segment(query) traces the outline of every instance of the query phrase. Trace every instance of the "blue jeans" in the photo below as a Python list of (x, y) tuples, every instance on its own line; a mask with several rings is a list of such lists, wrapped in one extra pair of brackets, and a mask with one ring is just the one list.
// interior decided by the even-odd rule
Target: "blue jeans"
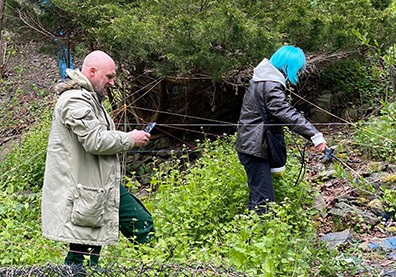
[(238, 156), (241, 163), (244, 167), (247, 175), (248, 182), (248, 186), (250, 190), (249, 197), (249, 201), (247, 206), (248, 210), (254, 210), (260, 215), (267, 212), (267, 202), (275, 202), (275, 197), (269, 164), (267, 160), (238, 152)]

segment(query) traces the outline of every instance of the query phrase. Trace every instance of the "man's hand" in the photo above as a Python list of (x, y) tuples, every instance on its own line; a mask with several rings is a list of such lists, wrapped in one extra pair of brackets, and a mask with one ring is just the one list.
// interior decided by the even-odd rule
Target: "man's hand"
[(321, 143), (315, 147), (316, 149), (322, 152), (327, 148), (327, 146), (325, 142)]
[(150, 134), (145, 132), (141, 130), (134, 130), (131, 132), (133, 136), (134, 144), (135, 147), (139, 147), (147, 145), (149, 141), (149, 139), (151, 135)]

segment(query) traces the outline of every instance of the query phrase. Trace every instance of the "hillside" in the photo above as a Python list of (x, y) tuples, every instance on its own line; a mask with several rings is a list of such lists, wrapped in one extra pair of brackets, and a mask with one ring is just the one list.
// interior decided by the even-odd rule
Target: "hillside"
[[(12, 142), (17, 142), (23, 132), (33, 126), (40, 124), (40, 116), (44, 110), (52, 110), (56, 96), (48, 89), (60, 78), (55, 55), (42, 54), (38, 52), (40, 44), (33, 42), (16, 46), (15, 51), (8, 63), (8, 70), (2, 82), (0, 100), (2, 117), (0, 121), (2, 127), (0, 135), (0, 146), (13, 146)], [(359, 202), (363, 196), (362, 192), (350, 184), (346, 178), (334, 177), (333, 167), (336, 161), (326, 162), (323, 155), (315, 152), (309, 147), (306, 179), (312, 185), (316, 186), (319, 192), (318, 202), (323, 212), (317, 220), (318, 237), (327, 234), (331, 234), (335, 231), (354, 229), (356, 231), (356, 225), (360, 225), (359, 232), (354, 232), (353, 241), (358, 241), (358, 245), (374, 241), (393, 237), (395, 224), (391, 218), (384, 227), (383, 222), (377, 222), (375, 226), (370, 226), (370, 222), (357, 220), (349, 210), (338, 215), (334, 214), (334, 208), (339, 208), (339, 203), (345, 203), (351, 206), (359, 204), (360, 209), (365, 216), (370, 210), (369, 201), (373, 200), (374, 195), (363, 195), (367, 201), (362, 203)], [(394, 165), (369, 161), (353, 148), (354, 146), (349, 138), (353, 130), (348, 126), (344, 127), (332, 126), (320, 126), (331, 144), (341, 145), (339, 156), (347, 165), (374, 184), (378, 186), (385, 184), (384, 179), (388, 176), (396, 173)], [(395, 261), (393, 253), (394, 249), (380, 249), (386, 253), (380, 256), (372, 249), (366, 247), (364, 254), (356, 254), (363, 262), (366, 271), (370, 271), (377, 268), (385, 274), (380, 276), (394, 276), (394, 269)], [(351, 244), (352, 239), (348, 237), (340, 251), (356, 251)], [(346, 171), (352, 174), (349, 168), (339, 164)], [(1, 151), (8, 151), (6, 147)], [(144, 168), (144, 164), (139, 164)]]
[(18, 141), (19, 137), (24, 130), (29, 129), (30, 126), (37, 124), (36, 119), (39, 118), (42, 109), (52, 109), (55, 95), (49, 91), (50, 87), (60, 78), (56, 57), (55, 55), (42, 54), (38, 52), (40, 45), (39, 43), (33, 41), (26, 43), (20, 43), (8, 46), (11, 54), (7, 64), (7, 70), (1, 84), (0, 95), (2, 117), (0, 122), (3, 127), (0, 133), (0, 146), (10, 141)]

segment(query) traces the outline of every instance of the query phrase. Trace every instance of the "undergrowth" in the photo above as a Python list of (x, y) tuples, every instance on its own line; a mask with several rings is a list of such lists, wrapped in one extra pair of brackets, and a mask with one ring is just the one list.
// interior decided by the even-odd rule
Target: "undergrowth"
[(5, 155), (1, 158), (0, 169), (0, 188), (11, 194), (15, 192), (27, 190), (36, 192), (41, 191), (45, 166), (46, 151), (48, 140), (49, 130), (51, 122), (49, 114), (43, 117), (39, 125), (31, 127), (30, 130), (23, 135), (20, 142), (16, 142), (12, 147), (7, 144), (8, 150), (4, 149)]
[(381, 161), (385, 161), (391, 163), (396, 163), (396, 134), (395, 130), (396, 122), (396, 107), (395, 103), (382, 102), (381, 116), (371, 116), (368, 121), (372, 123), (367, 125), (364, 123), (367, 121), (360, 121), (358, 128), (355, 129), (354, 143), (366, 158)]
[[(227, 265), (256, 276), (311, 276), (317, 274), (332, 274), (354, 268), (354, 264), (345, 262), (348, 258), (339, 253), (327, 250), (318, 239), (312, 224), (312, 218), (317, 212), (311, 208), (312, 192), (309, 185), (304, 182), (297, 186), (294, 185), (299, 169), (299, 163), (291, 154), (288, 163), (288, 173), (286, 177), (274, 180), (274, 185), (278, 202), (271, 207), (275, 214), (266, 214), (260, 218), (254, 213), (250, 213), (245, 209), (248, 199), (248, 191), (245, 173), (240, 164), (233, 146), (235, 137), (231, 136), (226, 139), (202, 142), (202, 156), (197, 162), (190, 163), (187, 156), (176, 158), (160, 166), (152, 180), (152, 185), (158, 187), (157, 191), (148, 197), (145, 202), (148, 209), (152, 212), (156, 226), (156, 238), (151, 245), (144, 245), (136, 249), (132, 247), (108, 247), (111, 256), (127, 257), (163, 263), (171, 261), (192, 264), (202, 262), (213, 264), (217, 266)], [(122, 245), (130, 245), (124, 238)], [(111, 258), (104, 258), (104, 262), (111, 262)], [(319, 259), (326, 259), (326, 267)], [(189, 169), (184, 171), (180, 170), (181, 166)], [(189, 164), (184, 165), (183, 161)]]
[[(172, 159), (166, 163), (158, 165), (155, 175), (152, 179), (153, 192), (143, 201), (155, 219), (156, 235), (151, 244), (135, 246), (122, 237), (118, 246), (104, 247), (101, 260), (103, 267), (117, 261), (127, 266), (137, 260), (146, 262), (155, 261), (159, 263), (193, 264), (200, 263), (210, 264), (221, 267), (231, 267), (258, 276), (335, 276), (343, 272), (353, 272), (356, 268), (355, 263), (348, 263), (349, 258), (336, 251), (328, 250), (318, 239), (312, 224), (312, 218), (317, 212), (311, 208), (312, 192), (309, 185), (303, 182), (297, 186), (293, 185), (299, 169), (299, 162), (289, 154), (288, 173), (286, 177), (274, 180), (274, 185), (278, 202), (271, 207), (274, 212), (260, 217), (245, 210), (248, 194), (245, 172), (240, 164), (233, 146), (235, 135), (227, 138), (214, 141), (205, 141), (200, 144), (202, 150), (201, 158), (193, 162), (186, 156)], [(23, 184), (19, 189), (15, 186), (12, 193), (3, 190), (0, 196), (0, 235), (3, 239), (0, 245), (1, 250), (10, 249), (0, 252), (0, 264), (4, 266), (52, 263), (62, 263), (67, 251), (67, 245), (45, 239), (40, 231), (40, 193), (31, 194), (22, 193)], [(8, 180), (15, 180), (16, 170), (9, 173)], [(43, 161), (36, 161), (44, 165)]]

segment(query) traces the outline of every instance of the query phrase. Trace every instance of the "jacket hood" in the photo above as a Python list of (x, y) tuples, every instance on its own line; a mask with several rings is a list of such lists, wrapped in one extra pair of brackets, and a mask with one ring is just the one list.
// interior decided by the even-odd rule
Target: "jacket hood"
[(54, 85), (54, 91), (59, 95), (68, 90), (75, 89), (82, 87), (89, 91), (94, 92), (93, 88), (91, 84), (87, 78), (78, 70), (76, 70), (66, 69), (66, 72), (70, 79), (63, 80), (60, 82)]
[(285, 82), (285, 78), (283, 74), (269, 62), (269, 60), (265, 58), (260, 63), (254, 70), (253, 78), (251, 79), (255, 82), (266, 81), (273, 81), (282, 84), (282, 86), (286, 87)]

